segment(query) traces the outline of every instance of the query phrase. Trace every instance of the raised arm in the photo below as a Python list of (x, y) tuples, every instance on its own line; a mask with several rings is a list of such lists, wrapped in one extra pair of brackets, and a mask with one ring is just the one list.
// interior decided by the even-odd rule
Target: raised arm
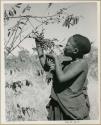
[[(59, 81), (59, 83), (63, 83), (70, 80), (78, 75), (83, 72), (86, 72), (86, 74), (88, 70), (88, 66), (85, 60), (81, 59), (83, 60), (77, 61), (76, 61), (69, 66), (70, 67), (65, 68), (65, 72), (63, 71), (61, 66), (60, 63), (59, 59), (58, 58), (54, 53), (53, 55), (52, 53), (51, 58), (53, 58), (55, 62), (55, 68), (57, 77)], [(72, 58), (67, 57), (70, 59)]]
[(36, 38), (35, 37), (36, 46), (39, 58), (41, 64), (44, 69), (46, 58), (46, 56), (44, 54), (43, 48), (41, 47), (40, 40)]
[(56, 71), (57, 77), (60, 82), (60, 83), (65, 82), (70, 80), (76, 76), (83, 72), (88, 71), (88, 66), (85, 60), (82, 60), (78, 62), (76, 62), (69, 67), (64, 74), (64, 72), (63, 72), (60, 66), (57, 58), (55, 58)]
[(41, 41), (40, 40), (36, 38), (35, 40), (36, 44), (36, 46), (39, 58), (40, 62), (42, 66), (45, 71), (49, 71), (50, 67), (48, 63), (49, 62), (48, 59), (47, 59), (45, 54), (44, 53), (43, 49), (41, 45)]

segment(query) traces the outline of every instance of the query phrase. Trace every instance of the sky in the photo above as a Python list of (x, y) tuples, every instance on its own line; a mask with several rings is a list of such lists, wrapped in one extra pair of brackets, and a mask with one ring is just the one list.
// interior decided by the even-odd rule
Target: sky
[[(69, 37), (75, 34), (80, 34), (89, 38), (91, 42), (94, 42), (94, 45), (97, 46), (98, 46), (98, 42), (97, 35), (98, 34), (97, 30), (97, 5), (95, 2), (83, 3), (75, 3), (71, 2), (73, 3), (53, 3), (51, 7), (49, 9), (48, 7), (48, 3), (36, 3), (28, 4), (31, 6), (31, 10), (29, 13), (28, 11), (24, 14), (35, 16), (47, 16), (47, 14), (53, 15), (54, 14), (60, 9), (63, 8), (68, 8), (68, 12), (69, 14), (73, 14), (77, 16), (81, 16), (81, 17), (78, 24), (68, 29), (67, 27), (63, 27), (62, 24), (51, 24), (44, 27), (45, 29), (45, 37), (48, 38), (53, 39), (51, 38), (56, 38), (60, 41), (64, 40), (65, 41), (61, 44), (65, 45)], [(35, 43), (34, 39), (26, 39), (21, 43), (21, 47), (25, 48), (26, 49), (31, 53), (33, 53), (32, 47), (35, 47)], [(7, 22), (8, 23), (4, 26), (5, 32), (5, 41), (8, 41), (7, 32), (8, 34), (8, 29), (16, 24), (17, 19), (12, 19)], [(25, 27), (24, 31), (24, 35), (29, 32), (33, 29), (31, 25), (29, 24)], [(14, 4), (5, 4), (4, 7), (5, 10), (9, 10), (10, 8), (14, 6)], [(33, 19), (30, 20), (33, 25), (34, 26), (38, 25), (38, 22)], [(15, 55), (17, 55), (19, 51), (19, 48), (17, 48), (11, 52)], [(17, 9), (17, 14), (20, 15), (22, 10), (21, 9)], [(23, 6), (22, 8), (26, 6), (26, 4), (21, 5)], [(23, 35), (22, 36), (23, 38)]]

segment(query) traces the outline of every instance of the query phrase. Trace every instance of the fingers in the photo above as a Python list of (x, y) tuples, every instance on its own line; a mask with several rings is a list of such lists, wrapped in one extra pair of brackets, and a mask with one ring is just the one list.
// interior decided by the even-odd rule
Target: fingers
[(47, 62), (49, 66), (53, 65), (54, 64), (53, 60), (49, 59), (47, 59)]
[(36, 43), (37, 42), (41, 42), (37, 39), (39, 38), (35, 38)]
[(41, 41), (37, 38), (35, 38), (36, 43), (37, 42), (39, 42)]
[(55, 65), (51, 65), (50, 68), (50, 70), (55, 70)]
[(52, 61), (49, 66), (50, 66), (50, 70), (55, 70), (55, 65)]
[(49, 64), (50, 70), (54, 70), (55, 69), (55, 65), (53, 60), (48, 58), (47, 61), (48, 66)]

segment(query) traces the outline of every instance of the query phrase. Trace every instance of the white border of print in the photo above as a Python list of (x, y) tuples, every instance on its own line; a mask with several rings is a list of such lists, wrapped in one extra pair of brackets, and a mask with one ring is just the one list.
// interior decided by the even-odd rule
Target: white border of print
[(5, 81), (5, 77), (4, 73), (5, 75), (4, 64), (5, 64), (4, 59), (4, 52), (3, 54), (4, 50), (4, 28), (3, 15), (3, 11), (4, 7), (3, 9), (4, 6), (2, 6), (6, 3), (8, 4), (11, 3), (19, 3), (17, 2), (26, 3), (47, 3), (51, 2), (56, 3), (61, 3), (66, 2), (64, 3), (83, 2), (81, 3), (86, 2), (96, 2), (97, 4), (97, 19), (98, 23), (97, 21), (98, 25), (97, 24), (98, 28), (98, 41), (99, 45), (98, 48), (99, 46), (98, 51), (98, 67), (99, 71), (98, 71), (99, 87), (99, 110), (100, 108), (100, 1), (81, 1), (83, 0), (75, 1), (27, 1), (29, 0), (25, 1), (19, 1), (21, 0), (17, 1), (13, 0), (14, 1), (9, 0), (11, 1), (8, 0), (8, 1), (3, 0), (5, 1), (1, 1), (1, 27), (2, 31), (1, 36), (1, 123), (4, 124), (81, 124), (79, 125), (84, 124), (100, 124), (100, 113), (99, 115), (99, 119), (97, 120), (82, 120), (66, 121), (50, 121), (52, 122), (48, 121), (27, 121), (21, 122), (23, 121), (16, 122), (18, 121), (14, 122), (7, 122), (5, 118), (5, 83), (4, 85)]

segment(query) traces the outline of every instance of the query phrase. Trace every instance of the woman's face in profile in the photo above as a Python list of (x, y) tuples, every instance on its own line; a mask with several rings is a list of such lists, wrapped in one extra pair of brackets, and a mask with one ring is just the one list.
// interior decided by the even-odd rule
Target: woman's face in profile
[(64, 49), (64, 55), (67, 56), (71, 56), (72, 57), (75, 51), (76, 48), (77, 50), (76, 45), (72, 37), (68, 40), (68, 41)]

